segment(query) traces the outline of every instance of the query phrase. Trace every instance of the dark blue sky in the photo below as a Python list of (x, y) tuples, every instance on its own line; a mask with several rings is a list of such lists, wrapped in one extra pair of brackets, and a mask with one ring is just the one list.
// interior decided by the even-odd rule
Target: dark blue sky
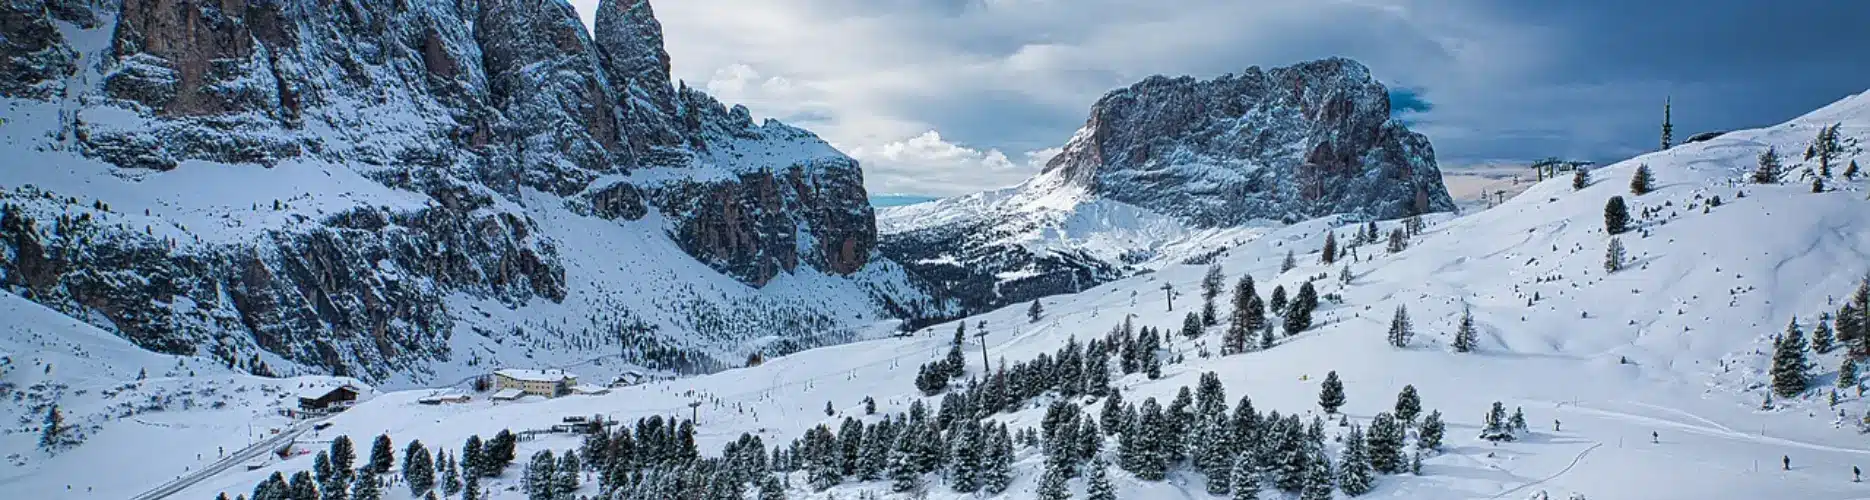
[[(809, 128), (863, 162), (872, 192), (949, 195), (1008, 185), (1025, 178), (1082, 124), (1090, 104), (1105, 92), (1155, 74), (1211, 77), (1255, 65), (1267, 67), (1330, 56), (1348, 56), (1368, 65), (1410, 109), (1400, 117), (1431, 139), (1445, 168), (1557, 156), (1603, 161), (1623, 158), (1656, 147), (1662, 102), (1672, 96), (1677, 134), (1771, 125), (1870, 87), (1870, 0), (1540, 1), (1470, 0), (665, 0), (652, 2), (664, 25), (676, 75), (730, 103), (745, 103), (760, 117), (777, 117)], [(594, 0), (573, 0), (587, 15)]]

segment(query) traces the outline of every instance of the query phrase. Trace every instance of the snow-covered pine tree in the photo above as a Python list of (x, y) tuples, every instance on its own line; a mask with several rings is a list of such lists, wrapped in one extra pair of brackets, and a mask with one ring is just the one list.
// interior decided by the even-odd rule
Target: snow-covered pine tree
[(559, 463), (552, 476), (552, 487), (556, 499), (568, 499), (573, 497), (580, 484), (580, 476), (582, 472), (582, 465), (575, 450), (568, 450), (560, 456)]
[(1848, 349), (1851, 356), (1860, 358), (1870, 356), (1870, 275), (1866, 275), (1840, 310), (1834, 321), (1834, 332), (1838, 338)]
[(1428, 449), (1432, 451), (1436, 449), (1442, 449), (1442, 433), (1448, 429), (1446, 423), (1442, 423), (1442, 410), (1432, 410), (1426, 418), (1421, 418), (1421, 427), (1416, 428), (1416, 449)]
[(1276, 341), (1275, 333), (1271, 322), (1266, 322), (1260, 330), (1259, 345), (1259, 349), (1269, 349), (1273, 347)]
[(1328, 230), (1326, 237), (1320, 252), (1320, 257), (1321, 263), (1328, 266), (1334, 263), (1338, 252), (1337, 243), (1335, 236), (1335, 231)]
[(310, 472), (306, 471), (299, 471), (292, 476), (286, 489), (286, 498), (292, 500), (318, 500), (318, 495), (317, 488)]
[(1043, 310), (1041, 303), (1038, 299), (1034, 299), (1031, 303), (1027, 311), (1029, 322), (1037, 322), (1042, 318)]
[(1304, 487), (1299, 498), (1301, 500), (1332, 500), (1334, 487), (1334, 474), (1331, 462), (1321, 449), (1312, 452), (1313, 457), (1308, 461)]
[(1341, 285), (1350, 285), (1354, 280), (1354, 275), (1348, 263), (1345, 263), (1341, 268), (1339, 279)]
[(393, 465), (393, 450), (390, 438), (385, 434), (381, 434), (374, 440), (369, 461), (365, 468), (374, 474), (386, 474)]
[(1289, 305), (1288, 294), (1282, 285), (1277, 285), (1271, 294), (1269, 304), (1271, 312), (1277, 314), (1285, 314), (1287, 305)]
[[(477, 435), (471, 435), (465, 442), (460, 457), (460, 467), (464, 482), (468, 476), (484, 476), (485, 467), (482, 463), (485, 453), (482, 439)], [(334, 452), (338, 449), (335, 440), (331, 448)], [(334, 472), (338, 467), (335, 457), (333, 463)]]
[(1528, 432), (1529, 428), (1523, 412), (1523, 408), (1516, 406), (1514, 411), (1509, 419), (1508, 424), (1511, 429), (1516, 432)]
[(1336, 372), (1332, 369), (1327, 375), (1321, 386), (1319, 397), (1319, 404), (1326, 414), (1335, 414), (1340, 407), (1345, 403), (1345, 395), (1343, 386)]
[(1294, 252), (1289, 249), (1288, 252), (1282, 262), (1281, 267), (1281, 273), (1286, 272), (1296, 268), (1296, 261)]
[(1402, 425), (1389, 413), (1385, 412), (1375, 415), (1365, 439), (1368, 459), (1372, 468), (1377, 472), (1389, 474), (1400, 472), (1404, 466), (1402, 453), (1404, 432)]
[(1358, 428), (1353, 426), (1344, 441), (1344, 447), (1341, 452), (1338, 470), (1338, 483), (1341, 490), (1348, 495), (1357, 496), (1368, 492), (1374, 487), (1374, 474), (1367, 457), (1364, 433)]
[(533, 455), (522, 479), (522, 489), (528, 496), (528, 500), (555, 500), (555, 491), (554, 480), (557, 464), (557, 460), (551, 450), (540, 450)]
[(1672, 145), (1672, 134), (1673, 128), (1671, 118), (1670, 102), (1665, 98), (1665, 107), (1664, 118), (1661, 128), (1661, 146), (1660, 150), (1668, 150)]
[(1630, 190), (1634, 195), (1639, 196), (1649, 193), (1654, 189), (1654, 177), (1652, 172), (1646, 164), (1639, 164), (1632, 176), (1630, 186)]
[(1243, 457), (1250, 458), (1258, 450), (1261, 420), (1253, 405), (1249, 396), (1243, 394), (1234, 407), (1229, 423), (1232, 434), (1230, 441), (1232, 445), (1231, 454)]
[(965, 342), (965, 321), (960, 321), (957, 326), (950, 349), (944, 359), (944, 365), (948, 371), (942, 385), (946, 386), (946, 378), (953, 378), (962, 376), (965, 372), (965, 360), (962, 353), (962, 346)]
[(1625, 246), (1621, 243), (1620, 238), (1613, 237), (1608, 241), (1604, 267), (1607, 273), (1614, 273), (1622, 270), (1626, 257)]
[(1576, 190), (1581, 190), (1590, 184), (1589, 170), (1581, 166), (1576, 168), (1572, 181), (1572, 187)]
[(1754, 184), (1775, 184), (1779, 182), (1782, 169), (1777, 152), (1773, 146), (1769, 146), (1766, 150), (1762, 151), (1757, 159), (1757, 165), (1751, 179)]
[(1112, 391), (1110, 395), (1105, 398), (1099, 413), (1099, 421), (1105, 433), (1110, 434), (1119, 434), (1127, 431), (1122, 426), (1122, 419), (1123, 401), (1120, 391)]
[(412, 496), (421, 496), (435, 487), (435, 470), (432, 456), (426, 447), (418, 440), (410, 442), (405, 451), (402, 471), (404, 480), (409, 486)]
[(949, 484), (954, 491), (961, 493), (972, 493), (980, 488), (979, 480), (982, 464), (982, 458), (979, 453), (982, 448), (980, 441), (978, 424), (965, 421), (955, 427), (954, 436), (951, 440), (949, 479)]
[(1301, 284), (1300, 290), (1296, 297), (1287, 307), (1284, 324), (1287, 335), (1295, 335), (1308, 329), (1312, 326), (1312, 314), (1317, 305), (1317, 294), (1310, 281)]
[(1414, 334), (1412, 324), (1407, 313), (1406, 306), (1398, 305), (1393, 316), (1387, 336), (1390, 346), (1398, 348), (1407, 348)]
[(480, 486), (479, 474), (465, 473), (463, 488), (461, 492), (461, 498), (464, 500), (478, 500), (485, 497)]
[(374, 474), (357, 474), (353, 481), (351, 489), (351, 500), (381, 500), (382, 496), (381, 485)]
[(1607, 232), (1613, 236), (1628, 231), (1630, 218), (1627, 205), (1622, 196), (1611, 196), (1607, 202), (1605, 209), (1605, 227)]
[(1275, 486), (1279, 489), (1290, 492), (1299, 492), (1307, 483), (1307, 474), (1311, 458), (1301, 425), (1289, 420), (1297, 417), (1292, 417), (1281, 423), (1275, 449), (1271, 450), (1270, 455), (1274, 461), (1272, 468)]
[(1225, 400), (1225, 388), (1216, 372), (1210, 371), (1202, 373), (1195, 392), (1195, 411), (1197, 415), (1205, 417), (1218, 416), (1225, 416), (1227, 410)]
[(1770, 374), (1773, 391), (1778, 395), (1784, 397), (1794, 397), (1802, 393), (1808, 388), (1810, 379), (1809, 366), (1806, 356), (1806, 344), (1803, 333), (1799, 330), (1795, 320), (1788, 324), (1785, 334), (1776, 342)]
[(1859, 368), (1854, 358), (1849, 356), (1845, 356), (1840, 367), (1836, 385), (1839, 388), (1849, 389), (1858, 387), (1860, 385)]
[(1811, 346), (1813, 351), (1818, 354), (1826, 354), (1835, 349), (1835, 338), (1829, 323), (1828, 318), (1821, 317), (1814, 327)]
[(1261, 488), (1258, 468), (1250, 457), (1242, 456), (1234, 461), (1231, 471), (1231, 478), (1232, 500), (1259, 500), (1259, 495)]
[(1004, 424), (995, 425), (993, 444), (987, 453), (985, 463), (986, 467), (982, 475), (983, 489), (990, 494), (1000, 494), (1007, 490), (1011, 483), (1011, 469), (1013, 458), (1013, 448), (1011, 438)]
[(891, 481), (891, 490), (900, 493), (909, 492), (918, 489), (921, 485), (921, 474), (916, 472), (915, 461), (909, 450), (913, 445), (901, 445), (891, 453), (889, 470)]
[(254, 500), (289, 500), (290, 489), (282, 473), (276, 471), (266, 480), (256, 485), (252, 495)]
[(459, 463), (452, 458), (445, 458), (446, 464), (443, 468), (440, 484), (442, 492), (446, 496), (452, 497), (460, 493), (463, 487), (462, 478)]
[[(1169, 465), (1165, 448), (1162, 438), (1167, 436), (1168, 423), (1161, 407), (1154, 398), (1148, 398), (1140, 405), (1138, 421), (1133, 431), (1134, 437), (1125, 448), (1130, 451), (1131, 461), (1130, 471), (1140, 479), (1148, 481), (1160, 481), (1165, 477)], [(1124, 437), (1129, 438), (1132, 433), (1125, 433)]]
[(1408, 246), (1408, 236), (1404, 229), (1400, 227), (1392, 230), (1388, 237), (1388, 241), (1386, 249), (1389, 253), (1397, 253), (1406, 250)]
[(1200, 315), (1194, 312), (1191, 312), (1186, 315), (1180, 332), (1183, 337), (1191, 339), (1199, 337), (1202, 333), (1203, 326)]
[[(1507, 420), (1507, 416), (1502, 402), (1495, 401), (1483, 420), (1483, 429), (1479, 438), (1491, 441), (1512, 441), (1515, 437)], [(1435, 413), (1430, 416), (1435, 417)]]
[(1817, 137), (1812, 143), (1813, 157), (1819, 160), (1820, 176), (1828, 178), (1831, 174), (1831, 164), (1844, 150), (1838, 139), (1838, 123), (1821, 129)]
[(1049, 462), (1036, 490), (1036, 499), (1041, 500), (1070, 500), (1071, 497), (1067, 482), (1069, 478), (1067, 471), (1065, 470), (1068, 466), (1055, 462)]
[(1203, 301), (1201, 312), (1201, 319), (1203, 326), (1213, 326), (1218, 324), (1218, 315), (1215, 300), (1221, 292), (1224, 285), (1224, 273), (1220, 264), (1212, 264), (1208, 268), (1201, 283), (1201, 290)]
[(786, 500), (786, 493), (778, 480), (776, 476), (768, 474), (762, 477), (759, 482), (759, 500)]
[(1111, 483), (1108, 474), (1108, 464), (1101, 458), (1096, 458), (1091, 462), (1087, 487), (1087, 500), (1114, 500), (1118, 498), (1114, 487)]
[(1396, 417), (1405, 425), (1414, 425), (1416, 417), (1421, 413), (1420, 399), (1417, 391), (1412, 384), (1406, 384), (1399, 394), (1394, 407)]

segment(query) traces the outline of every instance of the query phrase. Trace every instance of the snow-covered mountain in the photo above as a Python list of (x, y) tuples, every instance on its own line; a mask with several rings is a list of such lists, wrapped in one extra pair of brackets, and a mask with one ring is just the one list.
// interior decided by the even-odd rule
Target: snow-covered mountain
[(1387, 219), (1454, 209), (1427, 139), (1391, 118), (1387, 90), (1359, 62), (1334, 57), (1265, 71), (1257, 67), (1209, 80), (1157, 76), (1105, 95), (1092, 107), (1089, 119), (1037, 176), (1017, 187), (878, 211), (883, 251), (975, 310), (1077, 290), (1173, 262), (1206, 256), (1175, 251), (1176, 247), (1209, 249), (1234, 237), (1216, 235), (1331, 215), (1351, 220)]
[[(1441, 411), (1448, 430), (1438, 450), (1423, 450), (1421, 474), (1380, 474), (1366, 497), (1403, 499), (1584, 497), (1593, 500), (1810, 498), (1842, 500), (1870, 496), (1870, 485), (1852, 481), (1851, 468), (1870, 457), (1859, 428), (1870, 409), (1848, 382), (1830, 402), (1849, 348), (1806, 353), (1810, 388), (1791, 396), (1769, 396), (1773, 344), (1791, 321), (1803, 337), (1843, 306), (1870, 270), (1870, 179), (1843, 176), (1844, 164), (1870, 162), (1870, 92), (1853, 96), (1783, 124), (1736, 132), (1594, 169), (1581, 189), (1568, 178), (1547, 180), (1494, 208), (1459, 216), (1435, 214), (1396, 252), (1374, 243), (1352, 247), (1354, 258), (1323, 265), (1318, 251), (1327, 230), (1344, 243), (1357, 227), (1327, 217), (1268, 229), (1212, 256), (1229, 284), (1217, 299), (1226, 313), (1237, 277), (1252, 276), (1260, 294), (1311, 282), (1320, 297), (1312, 326), (1243, 353), (1221, 354), (1226, 322), (1186, 337), (1177, 332), (1199, 299), (1167, 301), (1159, 289), (1198, 290), (1209, 264), (1174, 264), (1070, 294), (1044, 298), (1038, 319), (1017, 305), (925, 329), (910, 337), (872, 340), (798, 352), (749, 368), (619, 389), (607, 395), (438, 406), (419, 405), (427, 390), (386, 393), (332, 419), (327, 434), (361, 439), (387, 432), (398, 446), (418, 439), (434, 449), (457, 450), (468, 436), (551, 427), (566, 417), (598, 414), (614, 419), (700, 415), (692, 436), (704, 458), (757, 435), (763, 454), (780, 447), (796, 457), (842, 455), (786, 446), (808, 433), (847, 435), (846, 419), (872, 431), (887, 415), (898, 424), (918, 401), (930, 422), (969, 403), (918, 391), (919, 365), (942, 361), (958, 323), (987, 334), (961, 351), (963, 378), (945, 389), (954, 394), (983, 373), (981, 352), (1010, 364), (1054, 363), (1061, 348), (1103, 338), (1125, 321), (1170, 332), (1154, 356), (1163, 361), (1159, 378), (1105, 366), (1124, 403), (1159, 408), (1211, 372), (1225, 387), (1224, 412), (1246, 397), (1261, 415), (1295, 415), (1301, 423), (1318, 418), (1321, 384), (1332, 371), (1342, 380), (1347, 403), (1331, 419), (1367, 427), (1392, 410), (1405, 384), (1418, 390), (1423, 411)], [(811, 486), (822, 467), (783, 470), (785, 498), (1036, 498), (1048, 460), (1048, 447), (1023, 443), (1015, 447), (1008, 489), (998, 494), (952, 492), (950, 468), (914, 476), (923, 486), (910, 494), (892, 493), (893, 480), (843, 477), (827, 488)], [(1761, 151), (1803, 152), (1822, 129), (1836, 124), (1843, 147), (1820, 193), (1811, 188), (1818, 161), (1788, 154), (1786, 184), (1748, 184)], [(1119, 498), (1228, 498), (1205, 492), (1206, 474), (1186, 461), (1174, 461), (1164, 480), (1146, 480), (1113, 466), (1109, 473)], [(1019, 430), (1040, 428), (1056, 401), (1097, 416), (1106, 398), (1044, 390), (986, 413), (985, 421)], [(561, 454), (581, 446), (575, 435), (544, 433), (518, 444), (520, 462), (481, 484), (495, 499), (523, 498), (525, 458), (546, 450)], [(250, 471), (228, 471), (179, 494), (185, 499), (247, 492), (271, 474), (311, 470), (313, 459), (305, 455)], [(42, 496), (79, 498), (58, 486), (95, 484), (83, 463), (59, 462), (0, 485), (0, 492), (45, 492)], [(1605, 206), (1613, 196), (1625, 199), (1632, 228), (1614, 238), (1627, 249), (1619, 271), (1606, 272)], [(684, 475), (642, 476), (688, 495), (731, 478), (717, 462), (694, 462)], [(1515, 441), (1493, 443), (1479, 437), (1489, 405), (1524, 411), (1528, 424)], [(1416, 335), (1406, 347), (1392, 347), (1384, 335), (1398, 307), (1406, 307)], [(1320, 451), (1339, 467), (1349, 428), (1323, 424)], [(1471, 311), (1477, 334), (1473, 353), (1450, 348), (1463, 310)], [(1639, 166), (1653, 171), (1655, 190), (1637, 196), (1628, 188)], [(953, 443), (952, 425), (895, 441)], [(1293, 498), (1273, 490), (1284, 471), (1268, 464), (1260, 498)], [(1103, 435), (1099, 455), (1120, 463), (1122, 436)], [(1088, 478), (1064, 480), (1074, 499), (1085, 494)], [(575, 493), (604, 494), (588, 477)], [(1280, 269), (1288, 251), (1299, 253), (1296, 269)], [(124, 496), (136, 490), (120, 486), (93, 496)], [(1414, 451), (1421, 434), (1410, 430), (1404, 447)], [(391, 488), (386, 498), (410, 498), (407, 488)], [(1404, 226), (1388, 220), (1377, 224), (1383, 233)]]
[(860, 337), (852, 325), (946, 309), (914, 287), (901, 268), (875, 253), (875, 228), (858, 164), (809, 132), (770, 120), (755, 124), (748, 112), (671, 81), (659, 26), (645, 0), (601, 1), (592, 33), (564, 0), (392, 2), (133, 0), (27, 0), (1, 4), (0, 145), (11, 165), (0, 172), (0, 282), (9, 290), (162, 353), (209, 356), (250, 373), (337, 373), (393, 384), (457, 379), (490, 364), (559, 365), (606, 357), (663, 368), (703, 370), (738, 364), (754, 351), (780, 352)]

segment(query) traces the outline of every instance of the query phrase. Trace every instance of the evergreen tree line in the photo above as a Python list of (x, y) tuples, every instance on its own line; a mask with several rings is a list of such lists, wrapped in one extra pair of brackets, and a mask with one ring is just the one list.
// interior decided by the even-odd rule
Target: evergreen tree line
[[(1870, 310), (1870, 276), (1866, 276), (1846, 299), (1835, 315), (1825, 314), (1818, 318), (1808, 339), (1795, 318), (1789, 322), (1783, 334), (1775, 336), (1771, 355), (1770, 382), (1772, 392), (1781, 397), (1796, 397), (1811, 389), (1813, 363), (1808, 353), (1826, 354), (1839, 348), (1847, 350), (1845, 358), (1840, 366), (1836, 387), (1842, 389), (1858, 389), (1860, 396), (1862, 392), (1858, 369), (1858, 362), (1870, 353), (1870, 320), (1866, 319), (1866, 310)], [(1834, 391), (1831, 399), (1837, 398)]]
[[(383, 497), (384, 477), (390, 473), (396, 462), (391, 440), (388, 435), (380, 435), (374, 441), (365, 462), (359, 467), (354, 442), (347, 436), (342, 435), (333, 439), (328, 449), (320, 451), (314, 458), (312, 470), (295, 472), (289, 479), (280, 471), (255, 486), (250, 499), (255, 500), (378, 500)], [(469, 437), (463, 449), (460, 462), (450, 453), (432, 453), (419, 441), (411, 441), (402, 452), (402, 477), (414, 497), (434, 499), (444, 496), (475, 500), (482, 498), (478, 480), (485, 477), (498, 477), (513, 460), (517, 437), (504, 429), (485, 445), (478, 436)], [(220, 493), (219, 500), (227, 500), (227, 493)], [(239, 494), (242, 500), (250, 497)]]

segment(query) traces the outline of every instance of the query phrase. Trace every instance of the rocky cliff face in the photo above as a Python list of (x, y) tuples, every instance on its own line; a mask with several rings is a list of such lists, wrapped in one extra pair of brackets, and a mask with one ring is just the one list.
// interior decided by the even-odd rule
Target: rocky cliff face
[[(1387, 91), (1360, 63), (1335, 57), (1266, 71), (1256, 67), (1210, 80), (1156, 76), (1107, 94), (1094, 105), (1086, 122), (1037, 177), (1014, 189), (920, 206), (885, 210), (884, 253), (942, 284), (971, 308), (984, 308), (1080, 289), (1147, 267), (1162, 246), (1199, 231), (1267, 223), (1287, 223), (1329, 215), (1344, 215), (1354, 219), (1387, 219), (1456, 208), (1442, 183), (1429, 140), (1391, 119)], [(1035, 255), (1032, 259), (1004, 259), (1004, 255)]]
[[(1, 227), (0, 279), (8, 288), (110, 328), (149, 348), (171, 353), (210, 348), (232, 363), (282, 363), (377, 378), (449, 359), (452, 332), (471, 323), (444, 299), (457, 296), (492, 299), (516, 308), (543, 302), (564, 304), (582, 265), (568, 266), (541, 215), (597, 218), (627, 227), (652, 226), (707, 269), (756, 288), (793, 273), (838, 275), (880, 315), (885, 312), (875, 280), (901, 285), (892, 264), (874, 257), (876, 231), (857, 163), (808, 132), (773, 121), (754, 123), (747, 112), (671, 82), (660, 28), (646, 0), (604, 0), (589, 32), (564, 0), (462, 0), (435, 2), (378, 2), (303, 0), (11, 0), (0, 3), (0, 92), (16, 119), (0, 125), (10, 143), (54, 164), (45, 172), (0, 174), (0, 187), (31, 185), (6, 193), (12, 225)], [(133, 186), (220, 165), (277, 171), (279, 179), (307, 180), (298, 173), (321, 169), (327, 178), (361, 177), (365, 184), (291, 186), (302, 201), (158, 202), (144, 195), (113, 198), (82, 187), (99, 175)], [(291, 215), (235, 221), (249, 237), (234, 240), (185, 228), (189, 214), (249, 205)], [(662, 321), (663, 337), (678, 338), (687, 321)], [(174, 230), (176, 234), (134, 233), (138, 222)], [(825, 311), (787, 311), (794, 316), (831, 317)], [(181, 298), (192, 304), (187, 314), (172, 314)], [(91, 204), (86, 229), (73, 221)]]

